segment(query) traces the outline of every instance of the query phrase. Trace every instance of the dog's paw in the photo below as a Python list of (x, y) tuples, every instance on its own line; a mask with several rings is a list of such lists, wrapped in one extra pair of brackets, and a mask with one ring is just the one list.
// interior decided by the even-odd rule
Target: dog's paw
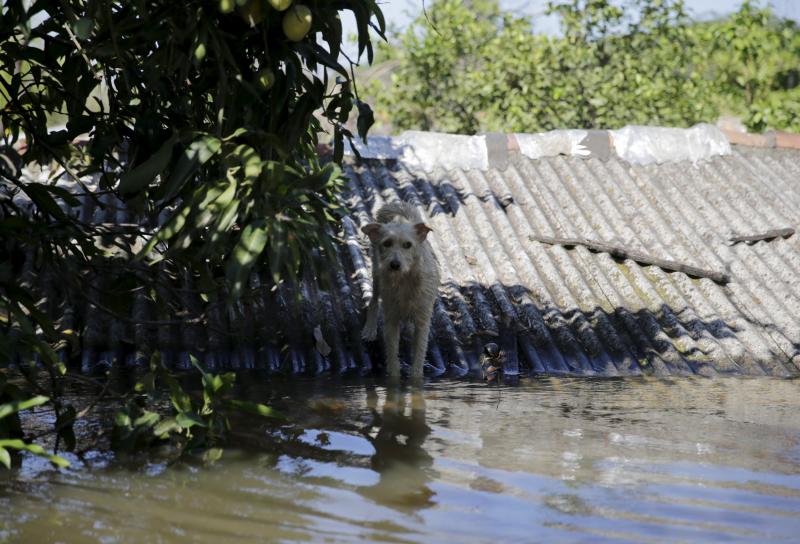
[(370, 342), (375, 340), (377, 337), (377, 325), (368, 324), (363, 327), (361, 336), (362, 340)]

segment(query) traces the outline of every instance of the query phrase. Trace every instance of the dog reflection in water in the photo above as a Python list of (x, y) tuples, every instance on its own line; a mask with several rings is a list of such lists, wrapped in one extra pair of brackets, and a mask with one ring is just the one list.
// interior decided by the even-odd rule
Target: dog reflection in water
[(431, 506), (434, 493), (429, 487), (432, 477), (430, 473), (433, 459), (423, 446), (431, 431), (426, 422), (425, 400), (421, 389), (409, 389), (404, 391), (397, 387), (388, 387), (382, 407), (377, 392), (374, 388), (367, 390), (367, 404), (374, 421), (363, 431), (375, 450), (370, 466), (381, 476), (377, 485), (362, 489), (363, 494), (380, 503), (415, 510)]

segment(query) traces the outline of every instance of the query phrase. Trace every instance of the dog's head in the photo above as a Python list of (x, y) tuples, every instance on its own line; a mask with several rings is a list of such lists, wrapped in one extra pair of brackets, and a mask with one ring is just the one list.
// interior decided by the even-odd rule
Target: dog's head
[(372, 223), (365, 226), (361, 229), (370, 239), (372, 243), (378, 250), (378, 265), (383, 272), (402, 274), (408, 273), (414, 266), (420, 255), (419, 247), (426, 239), (427, 235), (432, 229), (423, 223), (412, 224), (408, 223), (393, 222), (385, 224)]

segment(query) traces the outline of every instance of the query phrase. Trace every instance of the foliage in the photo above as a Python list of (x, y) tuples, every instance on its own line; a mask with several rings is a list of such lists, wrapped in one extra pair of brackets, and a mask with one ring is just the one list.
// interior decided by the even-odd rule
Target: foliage
[(768, 9), (761, 9), (748, 2), (732, 17), (709, 23), (691, 22), (681, 0), (575, 0), (551, 2), (548, 11), (560, 17), (561, 31), (557, 37), (536, 34), (531, 20), (501, 10), (496, 0), (473, 0), (467, 10), (461, 1), (437, 0), (404, 32), (395, 36), (400, 47), (381, 46), (378, 60), (396, 64), (390, 85), (373, 84), (369, 91), (375, 95), (379, 117), (399, 128), (468, 133), (486, 131), (531, 132), (561, 128), (614, 128), (629, 124), (687, 126), (702, 121), (714, 121), (720, 111), (743, 115), (748, 126), (758, 131), (766, 128), (797, 129), (798, 75), (800, 34), (793, 22), (775, 20)]
[[(154, 354), (150, 364), (150, 370), (136, 384), (133, 396), (129, 399), (125, 408), (116, 415), (112, 439), (112, 447), (124, 451), (136, 450), (169, 440), (180, 454), (187, 451), (204, 450), (204, 460), (215, 461), (222, 453), (221, 447), (231, 429), (229, 414), (236, 411), (264, 417), (283, 419), (282, 414), (262, 404), (236, 399), (232, 394), (236, 378), (236, 373), (212, 374), (202, 368), (196, 358), (192, 356), (192, 363), (201, 376), (202, 399), (192, 398), (173, 373), (163, 365), (159, 354)], [(167, 391), (174, 415), (164, 418), (158, 411), (147, 409), (160, 397), (162, 389)]]
[[(60, 2), (10, 0), (0, 10), (0, 287), (0, 367), (16, 362), (28, 381), (29, 393), (47, 396), (56, 411), (58, 436), (68, 448), (74, 446), (74, 409), (62, 403), (63, 381), (71, 370), (65, 359), (77, 353), (85, 330), (71, 324), (65, 308), (89, 304), (96, 312), (130, 315), (136, 293), (146, 293), (146, 303), (156, 305), (162, 315), (191, 315), (174, 285), (188, 276), (200, 287), (204, 301), (221, 304), (244, 293), (253, 267), (266, 267), (275, 282), (295, 280), (302, 266), (316, 266), (331, 255), (332, 226), (342, 213), (337, 196), (343, 182), (337, 166), (319, 164), (317, 145), (323, 118), (333, 133), (334, 159), (341, 159), (344, 138), (353, 137), (345, 125), (353, 109), (359, 110), (358, 132), (366, 138), (372, 110), (359, 100), (352, 69), (339, 61), (342, 39), (341, 10), (351, 10), (357, 22), (359, 55), (373, 56), (371, 31), (383, 36), (384, 21), (375, 0), (301, 0), (284, 14), (266, 0), (197, 0), (177, 3), (164, 0), (112, 1), (65, 0)], [(156, 225), (166, 217), (160, 228), (127, 229), (75, 216), (71, 210), (89, 200), (101, 216), (112, 217), (123, 204), (141, 225)], [(38, 183), (22, 172), (51, 167), (49, 179)], [(38, 365), (49, 373), (48, 385), (32, 378)], [(305, 14), (300, 26), (284, 18)], [(60, 119), (65, 126), (51, 128)]]
[(796, 132), (800, 131), (800, 31), (793, 21), (775, 19), (768, 8), (758, 8), (753, 2), (745, 1), (738, 12), (723, 20), (692, 27), (700, 43), (705, 45), (701, 58), (709, 59), (707, 67), (717, 93), (720, 109), (742, 115), (746, 125), (756, 131), (773, 128)]
[(12, 459), (9, 450), (22, 451), (27, 451), (33, 454), (47, 459), (56, 466), (62, 467), (69, 466), (69, 462), (61, 457), (47, 453), (41, 446), (27, 442), (22, 439), (22, 428), (19, 413), (29, 410), (47, 403), (50, 399), (43, 396), (35, 396), (31, 398), (26, 398), (25, 393), (17, 386), (9, 382), (5, 373), (0, 370), (0, 463), (7, 468), (11, 468)]

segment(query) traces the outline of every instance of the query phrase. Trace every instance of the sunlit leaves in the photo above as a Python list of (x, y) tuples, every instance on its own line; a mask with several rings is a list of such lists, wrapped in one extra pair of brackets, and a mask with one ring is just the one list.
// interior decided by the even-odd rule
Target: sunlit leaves
[(40, 395), (24, 400), (16, 400), (0, 405), (0, 419), (4, 418), (22, 411), (30, 409), (34, 407), (43, 405), (49, 401), (49, 398)]
[(235, 246), (227, 266), (227, 277), (234, 294), (241, 293), (249, 273), (256, 261), (263, 251), (267, 240), (267, 227), (263, 222), (246, 225), (242, 231), (238, 242)]
[(0, 439), (0, 462), (10, 469), (10, 457), (7, 453), (8, 448), (20, 451), (26, 451), (32, 454), (46, 459), (56, 466), (63, 468), (70, 466), (70, 462), (59, 456), (48, 453), (46, 450), (37, 444), (29, 444), (20, 439)]
[[(3, 420), (10, 418), (16, 419), (18, 413), (46, 404), (51, 400), (47, 397), (39, 395), (28, 399), (13, 400), (0, 405), (0, 463), (7, 468), (11, 468), (11, 456), (8, 450), (25, 451), (44, 458), (59, 467), (69, 467), (69, 462), (58, 456), (49, 453), (37, 444), (28, 443), (19, 438), (6, 439), (2, 438), (5, 434), (2, 430), (7, 430)], [(4, 376), (0, 375), (0, 399), (9, 387)], [(69, 433), (71, 433), (71, 427), (69, 427)]]
[(218, 138), (208, 135), (203, 135), (198, 138), (189, 144), (185, 150), (181, 155), (176, 165), (163, 189), (164, 195), (162, 200), (167, 201), (172, 199), (189, 179), (201, 167), (209, 161), (212, 157), (218, 153), (221, 147), (221, 142)]

